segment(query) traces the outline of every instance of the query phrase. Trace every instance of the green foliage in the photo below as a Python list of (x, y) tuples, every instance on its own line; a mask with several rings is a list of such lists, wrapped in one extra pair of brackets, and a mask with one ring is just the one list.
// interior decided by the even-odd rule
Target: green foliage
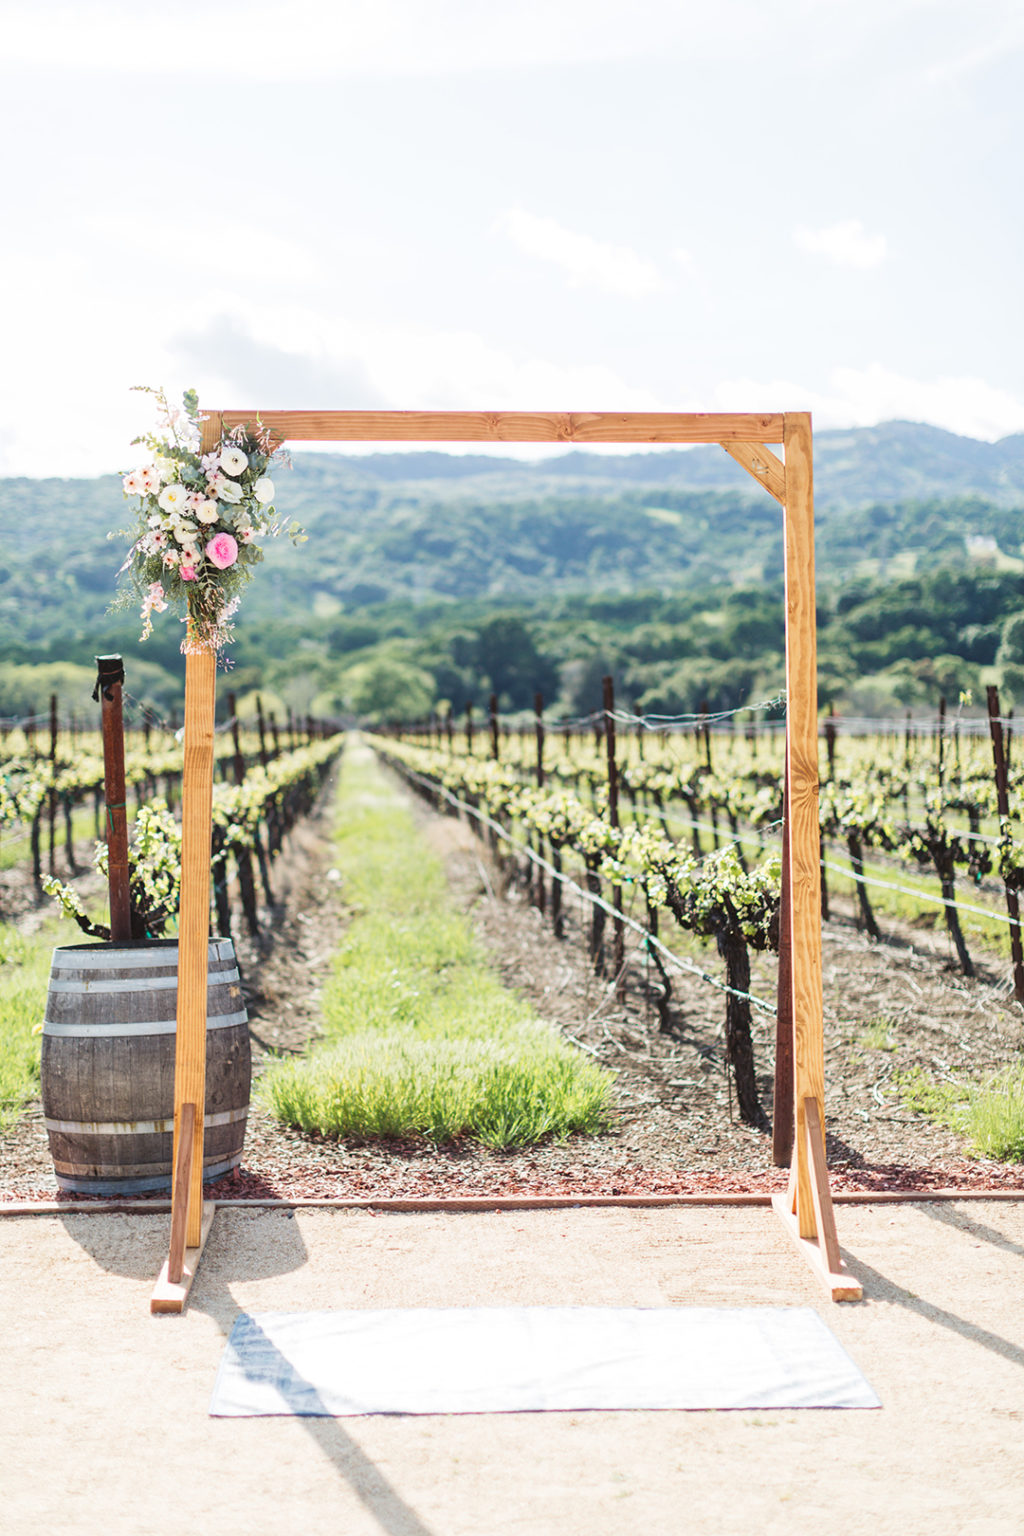
[[(267, 547), (262, 579), (251, 586), (237, 622), (233, 659), (244, 688), (269, 686), (294, 710), (354, 708), (369, 719), (421, 713), (441, 698), (460, 710), (497, 692), (505, 709), (528, 708), (538, 688), (549, 706), (577, 715), (599, 705), (601, 675), (613, 672), (620, 699), (658, 713), (739, 707), (776, 692), (782, 673), (781, 521), (777, 509), (719, 449), (623, 456), (619, 461), (580, 453), (535, 465), (440, 455), (300, 456), (279, 493), (310, 528), (316, 560), (280, 541)], [(1024, 610), (1019, 465), (1004, 445), (975, 444), (924, 428), (893, 424), (859, 433), (818, 434), (816, 448), (821, 698), (847, 713), (895, 712), (971, 689), (981, 698), (992, 666), (1007, 694), (1024, 699), (1024, 666), (1014, 625)], [(180, 630), (165, 614), (143, 652), (154, 671), (138, 666), (137, 621), (106, 614), (120, 555), (105, 539), (121, 500), (117, 480), (0, 482), (7, 528), (18, 527), (17, 542), (0, 532), (0, 666), (76, 663), (82, 680), (59, 688), (63, 707), (88, 710), (93, 655), (118, 651), (126, 656), (129, 692), (165, 715), (181, 702)], [(0, 671), (0, 714), (45, 705), (47, 679), (12, 679), (6, 704)], [(967, 539), (995, 548), (994, 560), (968, 554)], [(396, 677), (396, 656), (411, 679), (407, 690)], [(60, 548), (58, 568), (39, 554)]]
[(966, 1138), (969, 1150), (975, 1155), (1001, 1161), (1024, 1162), (1024, 1063), (1016, 1061), (979, 1084), (963, 1081), (936, 1080), (920, 1070), (903, 1076), (898, 1083), (901, 1099), (907, 1107), (949, 1127)]
[(374, 720), (389, 719), (416, 719), (428, 714), (434, 700), (434, 683), (429, 673), (411, 663), (408, 657), (382, 652), (371, 659), (354, 665), (343, 674), (339, 691), (348, 708), (358, 716)]
[(891, 1052), (897, 1048), (893, 1033), (895, 1021), (891, 1015), (881, 1014), (866, 1021), (857, 1043), (865, 1049)]
[[(160, 938), (177, 915), (179, 904), (181, 857), (181, 829), (162, 800), (154, 799), (139, 809), (134, 820), (128, 858), (132, 935), (136, 938)], [(111, 939), (110, 927), (89, 919), (77, 890), (53, 876), (43, 878), (43, 890), (56, 901), (65, 915), (71, 917), (88, 936), (103, 940)], [(106, 880), (109, 870), (109, 850), (105, 840), (96, 843), (94, 863)]]
[(515, 1039), (421, 1037), (407, 1032), (390, 1038), (363, 1031), (317, 1053), (313, 1066), (293, 1060), (275, 1068), (267, 1086), (270, 1105), (278, 1118), (307, 1132), (360, 1139), (420, 1136), (439, 1144), (463, 1135), (496, 1149), (532, 1143), (549, 1136), (561, 1138), (575, 1130), (594, 1131), (607, 1126), (607, 1083), (599, 1068), (570, 1056), (545, 1026), (530, 1034), (520, 1031)]
[(50, 959), (54, 944), (59, 941), (53, 924), (31, 936), (20, 933), (10, 925), (0, 923), (0, 1135), (11, 1128), (24, 1104), (38, 1092), (40, 1053), (39, 1031), (44, 1014)]

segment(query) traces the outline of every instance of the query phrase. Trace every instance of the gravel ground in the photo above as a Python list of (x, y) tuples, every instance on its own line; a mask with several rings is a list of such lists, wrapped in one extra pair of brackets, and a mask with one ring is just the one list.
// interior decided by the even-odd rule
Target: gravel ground
[[(211, 1191), (229, 1197), (429, 1197), (492, 1194), (611, 1194), (770, 1190), (784, 1186), (784, 1174), (772, 1167), (770, 1138), (741, 1124), (732, 1111), (722, 1055), (723, 994), (688, 974), (675, 976), (669, 1030), (663, 1028), (653, 998), (657, 979), (634, 952), (623, 1003), (586, 963), (578, 898), (566, 900), (567, 939), (558, 941), (509, 869), (500, 869), (463, 821), (438, 815), (416, 801), (418, 822), (431, 845), (444, 858), (454, 896), (470, 916), (504, 981), (529, 996), (539, 1012), (617, 1073), (615, 1130), (513, 1153), (492, 1153), (466, 1143), (438, 1150), (421, 1143), (341, 1146), (279, 1127), (257, 1105), (251, 1114), (243, 1170)], [(889, 923), (886, 942), (875, 944), (856, 929), (852, 913), (833, 900), (833, 917), (824, 927), (826, 1094), (830, 1167), (836, 1189), (1024, 1188), (1024, 1169), (965, 1157), (956, 1136), (902, 1109), (892, 1082), (897, 1074), (916, 1067), (939, 1073), (994, 1071), (1021, 1045), (1022, 1014), (1008, 996), (1004, 966), (980, 961), (978, 978), (967, 980), (954, 971), (942, 936)], [(267, 938), (260, 947), (238, 937), (258, 1071), (267, 1051), (300, 1050), (317, 1035), (320, 988), (344, 924), (344, 887), (329, 864), (329, 798), (316, 817), (296, 830), (274, 872), (278, 906), (264, 915)], [(52, 1199), (56, 1190), (38, 1104), (0, 1144), (0, 1199)], [(770, 1113), (774, 1020), (757, 1014), (755, 1041), (762, 1101)], [(752, 992), (774, 998), (774, 957), (755, 956)], [(717, 975), (717, 956), (666, 930), (666, 941)], [(38, 909), (22, 894), (22, 922), (38, 922)], [(6, 911), (16, 899), (7, 885), (2, 894)]]
[[(692, 1536), (818, 1536), (829, 1529), (857, 1536), (1019, 1536), (1024, 1385), (1024, 1203), (842, 1208), (840, 1226), (847, 1261), (866, 1289), (862, 1305), (827, 1304), (770, 1212), (743, 1210), (580, 1210), (470, 1215), (375, 1215), (361, 1211), (218, 1212), (184, 1317), (150, 1317), (149, 1296), (167, 1245), (167, 1217), (103, 1214), (0, 1218), (0, 1325), (5, 1341), (0, 1387), (3, 1529), (19, 1536), (174, 1536), (184, 1528), (220, 1536), (300, 1532), (307, 1536), (633, 1536), (637, 1532)], [(210, 1420), (209, 1402), (225, 1339), (239, 1312), (482, 1305), (801, 1306), (816, 1308), (878, 1393), (881, 1411), (608, 1412), (323, 1419)]]

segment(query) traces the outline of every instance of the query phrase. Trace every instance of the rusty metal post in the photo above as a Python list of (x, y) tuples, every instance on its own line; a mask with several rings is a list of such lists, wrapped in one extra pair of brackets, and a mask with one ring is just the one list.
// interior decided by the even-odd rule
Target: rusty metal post
[(132, 937), (124, 752), (122, 687), (125, 678), (121, 655), (96, 656), (98, 675), (94, 696), (101, 704), (101, 720), (103, 745), (111, 941), (115, 943), (128, 943)]

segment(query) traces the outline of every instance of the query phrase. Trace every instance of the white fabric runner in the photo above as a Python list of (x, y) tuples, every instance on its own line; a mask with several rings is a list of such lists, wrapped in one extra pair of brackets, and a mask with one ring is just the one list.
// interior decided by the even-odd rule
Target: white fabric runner
[(818, 1314), (812, 1309), (737, 1308), (652, 1309), (563, 1307), (369, 1310), (241, 1315), (235, 1323), (220, 1366), (210, 1411), (212, 1416), (432, 1414), (561, 1410), (819, 1408), (872, 1408), (881, 1406), (874, 1392)]

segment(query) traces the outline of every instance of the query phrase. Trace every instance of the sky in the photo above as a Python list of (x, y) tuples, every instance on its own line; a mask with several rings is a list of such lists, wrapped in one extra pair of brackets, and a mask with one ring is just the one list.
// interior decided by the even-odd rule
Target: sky
[(257, 0), (0, 0), (0, 115), (7, 152), (0, 205), (4, 364), (0, 370), (0, 475), (93, 475), (133, 466), (132, 437), (154, 425), (149, 401), (130, 386), (195, 387), (210, 408), (812, 411), (817, 430), (903, 418), (990, 440), (1024, 430), (1021, 274), (1024, 117), (1024, 9), (1019, 0), (511, 0), (294, 0), (286, 7)]

